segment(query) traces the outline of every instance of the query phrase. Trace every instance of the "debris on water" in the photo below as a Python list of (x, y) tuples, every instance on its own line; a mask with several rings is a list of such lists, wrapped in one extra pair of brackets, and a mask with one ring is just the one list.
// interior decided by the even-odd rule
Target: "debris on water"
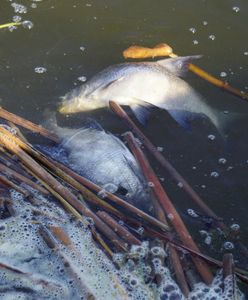
[(220, 75), (220, 77), (225, 78), (223, 77), (227, 77), (227, 73), (225, 72), (221, 72)]
[(221, 175), (217, 172), (215, 171), (214, 171), (210, 173), (210, 177), (217, 178)]
[(22, 22), (23, 27), (26, 29), (32, 29), (34, 25), (31, 21), (27, 20), (26, 20)]
[(88, 79), (87, 78), (86, 76), (82, 76), (78, 77), (78, 80), (82, 82), (84, 82)]
[(198, 40), (193, 40), (193, 44), (195, 45), (199, 44)]
[(209, 134), (208, 137), (208, 139), (212, 141), (216, 139), (216, 136), (212, 134)]
[(228, 162), (227, 161), (225, 158), (220, 158), (218, 161), (219, 164), (224, 165)]
[(213, 41), (214, 40), (216, 39), (215, 35), (211, 34), (211, 36), (210, 34), (208, 38)]
[(237, 13), (240, 11), (240, 8), (236, 6), (235, 6), (231, 8), (233, 9), (232, 10)]
[(15, 13), (18, 13), (23, 14), (27, 13), (27, 7), (21, 4), (16, 3), (12, 3), (11, 5), (14, 9)]
[(230, 250), (234, 249), (234, 244), (231, 242), (228, 241), (223, 244), (223, 248), (226, 250)]
[(202, 23), (204, 26), (208, 25), (208, 22), (207, 21), (203, 21)]
[(35, 67), (34, 71), (39, 74), (41, 74), (47, 72), (47, 69), (44, 67)]

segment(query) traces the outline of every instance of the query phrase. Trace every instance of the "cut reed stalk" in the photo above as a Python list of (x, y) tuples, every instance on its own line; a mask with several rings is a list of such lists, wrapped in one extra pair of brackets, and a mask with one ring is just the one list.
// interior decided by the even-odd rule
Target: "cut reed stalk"
[[(130, 130), (134, 132), (147, 149), (155, 158), (167, 171), (178, 184), (179, 181), (182, 185), (182, 188), (200, 208), (209, 216), (215, 219), (219, 219), (218, 217), (205, 203), (193, 189), (171, 164), (158, 150), (142, 132), (130, 118), (122, 108), (114, 101), (110, 101), (109, 104), (111, 108), (126, 124)], [(222, 228), (222, 224), (220, 224)]]
[[(151, 229), (146, 229), (146, 233), (148, 236), (160, 238), (160, 239), (170, 243), (172, 245), (176, 248), (184, 253), (186, 252), (205, 261), (211, 265), (221, 268), (223, 267), (223, 263), (222, 262), (207, 255), (201, 253), (182, 244), (174, 239), (172, 239), (167, 235), (169, 234), (161, 233), (157, 232)], [(244, 270), (240, 268), (235, 268), (234, 272), (239, 279), (246, 284), (248, 284), (248, 271)]]
[(42, 193), (46, 195), (50, 194), (48, 193), (49, 192), (28, 178), (6, 166), (5, 165), (0, 163), (0, 171), (9, 177), (9, 176), (17, 180), (22, 183), (24, 183), (28, 185), (34, 189), (41, 192)]
[[(236, 283), (234, 271), (234, 266), (233, 255), (230, 253), (225, 253), (223, 257), (223, 290), (227, 289), (231, 292), (232, 298), (233, 300), (237, 299), (236, 294)], [(227, 279), (230, 279), (231, 276), (231, 284), (230, 281)]]
[(126, 251), (126, 248), (124, 244), (114, 232), (98, 217), (89, 209), (82, 204), (73, 193), (72, 193), (44, 169), (32, 158), (18, 146), (15, 142), (16, 140), (21, 142), (16, 136), (15, 138), (5, 129), (1, 127), (0, 143), (9, 151), (14, 154), (41, 180), (46, 183), (46, 186), (48, 186), (54, 191), (67, 202), (72, 206), (80, 213), (85, 216), (92, 218), (97, 229), (108, 237), (113, 244), (121, 251)]
[(25, 196), (26, 197), (27, 197), (31, 194), (29, 192), (17, 185), (5, 177), (6, 176), (0, 175), (0, 183), (1, 183), (9, 188), (14, 189)]
[(59, 142), (59, 138), (53, 133), (52, 133), (46, 129), (39, 125), (37, 125), (21, 117), (9, 112), (1, 107), (0, 108), (0, 117), (4, 119), (22, 127), (30, 130), (35, 133), (38, 133), (43, 136), (49, 139), (54, 142), (58, 143)]
[[(215, 213), (204, 201), (195, 191), (190, 185), (171, 164), (158, 150), (129, 117), (123, 109), (114, 101), (110, 101), (109, 104), (112, 110), (125, 122), (127, 126), (140, 140), (146, 148), (161, 165), (171, 176), (177, 183), (181, 183), (183, 189), (190, 197), (195, 204), (207, 215), (217, 221), (217, 226), (223, 230), (227, 229), (226, 225), (221, 221), (222, 219), (215, 214)], [(248, 249), (241, 241), (237, 240), (236, 242), (239, 247), (244, 255), (248, 258)]]
[[(0, 132), (17, 144), (21, 148), (28, 153), (55, 173), (66, 181), (77, 184), (72, 181), (72, 177), (74, 178), (82, 184), (88, 187), (98, 193), (103, 189), (98, 186), (67, 168), (61, 164), (46, 158), (46, 156), (35, 150), (29, 145), (24, 143), (19, 139), (10, 134), (6, 129), (0, 127)], [(112, 194), (106, 191), (106, 199), (109, 199), (118, 205), (126, 209), (131, 212), (136, 216), (140, 217), (147, 223), (159, 228), (164, 231), (168, 231), (169, 230), (168, 226), (142, 211), (127, 202)]]
[[(200, 253), (199, 249), (193, 240), (182, 220), (162, 186), (156, 175), (152, 169), (147, 159), (135, 140), (131, 132), (125, 134), (125, 138), (132, 152), (139, 163), (148, 182), (153, 182), (153, 191), (167, 215), (170, 221), (181, 240), (186, 246)], [(211, 284), (213, 277), (211, 272), (206, 264), (198, 258), (192, 257), (192, 258), (197, 269), (203, 279), (207, 284)]]

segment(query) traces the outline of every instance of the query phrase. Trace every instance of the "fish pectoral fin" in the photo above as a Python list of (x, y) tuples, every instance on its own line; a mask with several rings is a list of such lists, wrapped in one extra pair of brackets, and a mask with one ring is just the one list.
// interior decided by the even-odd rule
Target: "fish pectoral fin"
[(196, 55), (192, 56), (178, 57), (174, 58), (158, 60), (157, 63), (165, 68), (171, 73), (179, 77), (184, 77), (187, 72), (189, 63), (196, 59), (198, 59), (202, 57), (202, 55)]
[(148, 120), (149, 119), (153, 109), (158, 107), (147, 102), (142, 100), (134, 99), (134, 101), (130, 101), (134, 103), (129, 106), (138, 120), (142, 125), (145, 125)]

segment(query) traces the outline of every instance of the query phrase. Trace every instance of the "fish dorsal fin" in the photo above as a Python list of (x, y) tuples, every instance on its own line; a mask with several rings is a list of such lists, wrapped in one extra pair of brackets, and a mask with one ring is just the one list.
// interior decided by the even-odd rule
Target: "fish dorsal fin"
[(196, 59), (198, 59), (202, 57), (201, 55), (196, 55), (192, 56), (189, 56), (172, 58), (159, 60), (156, 62), (163, 67), (171, 73), (177, 76), (182, 77), (183, 77), (188, 70), (188, 64), (192, 61)]

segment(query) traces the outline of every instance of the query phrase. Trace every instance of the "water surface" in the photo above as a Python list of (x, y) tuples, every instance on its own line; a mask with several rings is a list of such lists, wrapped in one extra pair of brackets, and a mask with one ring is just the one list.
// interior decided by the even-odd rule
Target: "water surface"
[[(79, 79), (87, 79), (106, 66), (124, 61), (121, 51), (133, 44), (152, 46), (162, 42), (170, 44), (178, 55), (203, 54), (197, 64), (212, 74), (225, 80), (244, 91), (248, 91), (247, 74), (248, 49), (247, 36), (248, 1), (244, 0), (158, 0), (154, 1), (108, 0), (89, 1), (79, 0), (44, 0), (38, 1), (18, 0), (19, 4), (25, 5), (27, 13), (14, 12), (13, 1), (2, 0), (0, 4), (0, 23), (10, 22), (14, 16), (21, 16), (23, 20), (30, 20), (34, 25), (32, 29), (19, 27), (11, 32), (7, 29), (0, 30), (0, 93), (1, 105), (7, 109), (37, 123), (44, 123), (47, 112), (55, 110), (59, 101), (59, 97), (82, 83)], [(234, 124), (228, 131), (229, 136), (224, 142), (210, 123), (197, 120), (193, 123), (192, 132), (186, 132), (176, 126), (166, 114), (157, 112), (145, 130), (153, 141), (162, 148), (171, 161), (206, 201), (217, 214), (224, 218), (228, 225), (238, 223), (241, 227), (242, 237), (247, 244), (248, 224), (247, 212), (248, 208), (247, 199), (248, 195), (247, 178), (248, 167), (247, 124), (248, 104), (244, 101), (221, 91), (193, 75), (189, 74), (186, 79), (202, 94), (210, 105), (221, 112), (235, 112), (243, 114), (243, 118)], [(195, 208), (191, 201), (171, 179), (166, 172), (155, 165), (159, 176), (164, 179), (166, 189), (198, 240), (205, 247), (204, 241), (205, 237), (200, 235), (199, 231), (205, 229), (204, 222), (195, 221), (187, 215), (187, 208)], [(210, 252), (221, 258), (224, 251), (223, 244), (224, 240), (218, 237), (214, 246), (208, 246)], [(121, 133), (115, 118), (110, 114), (107, 126), (110, 131)], [(247, 261), (237, 252), (239, 260), (247, 266)], [(37, 73), (37, 67), (45, 68), (43, 73)], [(211, 135), (217, 137), (211, 140)]]

